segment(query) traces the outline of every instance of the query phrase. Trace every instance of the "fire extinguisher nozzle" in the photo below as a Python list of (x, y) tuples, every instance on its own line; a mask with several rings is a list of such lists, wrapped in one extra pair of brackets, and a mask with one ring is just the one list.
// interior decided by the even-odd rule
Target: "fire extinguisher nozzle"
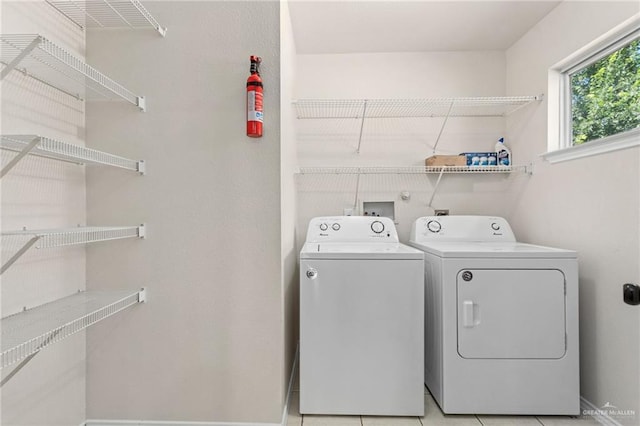
[(260, 74), (260, 70), (259, 69), (261, 62), (261, 57), (251, 55), (250, 58), (251, 63), (250, 70), (251, 74)]
[(252, 74), (257, 73), (259, 76), (260, 72), (261, 57), (251, 55), (250, 60), (251, 62), (250, 71)]

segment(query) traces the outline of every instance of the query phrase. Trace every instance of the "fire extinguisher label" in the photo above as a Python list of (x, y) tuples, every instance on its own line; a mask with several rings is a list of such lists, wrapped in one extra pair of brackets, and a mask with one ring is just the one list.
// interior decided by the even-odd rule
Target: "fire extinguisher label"
[(248, 91), (247, 94), (247, 104), (248, 102), (247, 115), (248, 113), (247, 120), (250, 121), (254, 121), (263, 122), (263, 93), (255, 91)]

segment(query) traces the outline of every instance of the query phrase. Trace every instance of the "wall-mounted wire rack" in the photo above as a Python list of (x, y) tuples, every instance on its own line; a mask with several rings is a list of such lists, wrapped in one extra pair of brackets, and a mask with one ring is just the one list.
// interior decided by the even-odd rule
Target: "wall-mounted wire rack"
[(296, 172), (301, 175), (310, 174), (351, 174), (355, 175), (378, 174), (475, 174), (517, 173), (515, 172), (531, 173), (531, 167), (526, 165), (515, 165), (511, 166), (489, 166), (485, 167), (473, 166), (411, 166), (389, 167), (301, 167)]
[(166, 28), (161, 26), (148, 10), (138, 0), (65, 0), (61, 1), (57, 0), (48, 0), (49, 3), (69, 19), (82, 28), (119, 28), (142, 29), (153, 29), (163, 36), (166, 34)]
[(133, 160), (103, 152), (37, 135), (0, 135), (0, 149), (16, 152), (16, 156), (4, 166), (0, 172), (0, 178), (4, 177), (19, 161), (27, 155), (33, 155), (68, 162), (79, 164), (98, 165), (120, 168), (144, 174), (145, 170), (145, 164), (143, 160)]
[(450, 117), (505, 117), (534, 102), (542, 100), (543, 95), (538, 96), (478, 97), (408, 99), (301, 99), (293, 101), (298, 119), (348, 119), (361, 120), (357, 151), (360, 154), (364, 124), (367, 119), (386, 118), (417, 118), (421, 117), (444, 118), (433, 148), (434, 154), (447, 122)]
[(1, 35), (0, 61), (3, 66), (0, 76), (0, 80), (5, 78), (14, 68), (42, 82), (79, 99), (91, 99), (95, 98), (113, 100), (123, 100), (135, 105), (144, 111), (146, 107), (144, 97), (136, 95), (132, 92), (87, 64), (72, 54), (42, 36), (35, 34), (20, 34), (16, 35)]
[[(146, 292), (144, 288), (136, 291), (125, 290), (107, 291), (85, 291), (30, 309), (6, 317), (1, 320), (1, 344), (0, 369), (21, 361), (25, 363), (41, 350), (46, 347), (78, 332), (129, 307), (145, 301)], [(1, 382), (4, 383), (18, 370), (20, 366)]]
[(40, 230), (2, 231), (1, 237), (23, 237), (26, 241), (17, 251), (13, 256), (4, 263), (0, 269), (1, 275), (27, 251), (34, 246), (38, 249), (60, 247), (105, 241), (129, 238), (145, 238), (145, 225), (138, 226), (106, 227), (81, 227), (64, 229)]
[(470, 97), (448, 98), (402, 99), (301, 99), (293, 101), (298, 119), (347, 118), (359, 119), (366, 118), (391, 118), (424, 117), (495, 117), (506, 116), (535, 101), (540, 100), (542, 96), (515, 96), (513, 97)]
[(433, 188), (430, 200), (427, 206), (432, 207), (433, 201), (438, 191), (443, 175), (448, 174), (466, 175), (473, 174), (500, 174), (521, 173), (532, 174), (533, 170), (533, 164), (528, 165), (498, 166), (488, 166), (484, 167), (476, 166), (410, 166), (388, 167), (373, 166), (367, 167), (301, 167), (297, 170), (297, 174), (301, 176), (308, 175), (347, 175), (356, 176), (354, 207), (356, 207), (360, 189), (360, 176), (366, 175), (437, 175), (437, 179)]

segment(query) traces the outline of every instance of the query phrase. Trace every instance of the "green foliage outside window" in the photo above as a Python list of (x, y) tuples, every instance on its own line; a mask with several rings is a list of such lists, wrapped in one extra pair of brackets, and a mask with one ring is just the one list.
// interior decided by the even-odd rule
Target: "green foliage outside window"
[(572, 103), (572, 140), (575, 145), (634, 129), (640, 126), (640, 40), (636, 40), (628, 45), (571, 75)]

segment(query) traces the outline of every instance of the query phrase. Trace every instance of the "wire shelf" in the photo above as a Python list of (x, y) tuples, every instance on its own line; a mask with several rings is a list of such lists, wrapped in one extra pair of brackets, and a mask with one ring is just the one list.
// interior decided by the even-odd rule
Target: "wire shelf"
[[(17, 152), (22, 156), (28, 154), (58, 160), (81, 164), (100, 165), (109, 166), (138, 172), (144, 175), (144, 160), (137, 161), (76, 145), (70, 144), (38, 135), (0, 135), (0, 149)], [(16, 164), (8, 164), (0, 173), (0, 177), (4, 176), (10, 167)]]
[(7, 269), (19, 259), (24, 253), (34, 246), (38, 249), (60, 247), (129, 238), (145, 238), (145, 225), (139, 226), (117, 227), (81, 227), (64, 229), (42, 230), (32, 230), (10, 231), (2, 232), (0, 236), (5, 237), (24, 237), (26, 241), (0, 268), (0, 274), (4, 273)]
[(304, 99), (292, 101), (297, 113), (297, 119), (312, 119), (345, 118), (355, 119), (370, 118), (398, 118), (421, 117), (504, 117), (533, 102), (541, 99), (541, 96), (517, 96), (513, 97), (476, 97), (454, 98), (410, 99)]
[(145, 288), (137, 291), (85, 291), (3, 318), (0, 325), (1, 331), (1, 353), (0, 368), (4, 368), (36, 353), (48, 346), (74, 334), (133, 305), (144, 302), (145, 296)]
[(27, 230), (2, 232), (2, 236), (24, 236), (37, 237), (36, 249), (51, 248), (113, 240), (128, 238), (140, 238), (144, 237), (144, 225), (139, 226), (117, 227), (82, 227), (63, 229), (41, 230)]
[(442, 173), (447, 174), (493, 174), (521, 172), (529, 173), (529, 166), (519, 165), (512, 166), (488, 166), (484, 167), (474, 166), (419, 166), (397, 167), (302, 167), (296, 172), (301, 175), (312, 174), (348, 174), (359, 175), (370, 174), (374, 175), (379, 174), (438, 174)]
[(160, 35), (165, 36), (167, 28), (163, 28), (139, 1), (135, 0), (87, 0), (83, 1), (71, 0), (62, 1), (56, 0), (48, 0), (49, 3), (69, 19), (82, 28), (119, 28), (142, 29), (155, 29)]
[(144, 97), (136, 95), (132, 92), (90, 66), (72, 54), (43, 37), (36, 34), (22, 34), (18, 35), (4, 35), (0, 36), (1, 47), (0, 52), (0, 61), (4, 66), (1, 73), (2, 80), (13, 69), (19, 70), (78, 99), (94, 99), (123, 100), (137, 106), (144, 112), (145, 108)]

